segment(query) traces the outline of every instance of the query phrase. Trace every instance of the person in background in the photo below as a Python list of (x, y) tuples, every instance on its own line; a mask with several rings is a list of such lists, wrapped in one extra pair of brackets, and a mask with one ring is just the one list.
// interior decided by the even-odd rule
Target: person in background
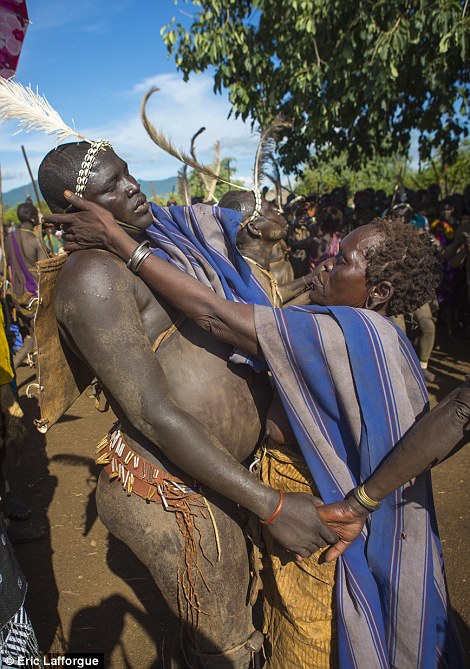
[(316, 237), (316, 227), (315, 220), (317, 204), (315, 196), (311, 195), (306, 197), (304, 201), (295, 208), (292, 221), (289, 225), (286, 242), (291, 249), (290, 261), (294, 270), (294, 277), (298, 278), (305, 275), (309, 272), (310, 256), (311, 247)]
[(311, 257), (311, 272), (319, 264), (328, 258), (336, 256), (339, 253), (340, 243), (344, 236), (342, 232), (343, 220), (343, 213), (339, 208), (331, 206), (327, 206), (318, 213), (317, 220), (317, 235), (320, 239), (316, 252), (316, 257)]
[(35, 233), (35, 229), (39, 224), (39, 218), (37, 209), (32, 203), (26, 202), (19, 205), (17, 211), (20, 226), (8, 235), (6, 242), (7, 257), (10, 270), (13, 298), (24, 342), (14, 359), (15, 368), (22, 362), (33, 347), (32, 325), (38, 296), (38, 274), (35, 266), (36, 262), (49, 257)]
[(458, 228), (454, 213), (454, 207), (448, 198), (439, 203), (438, 212), (438, 218), (433, 219), (430, 225), (430, 231), (439, 243), (444, 263), (443, 277), (437, 291), (439, 307), (439, 317), (443, 325), (446, 336), (448, 340), (455, 343), (457, 341), (454, 336), (454, 327), (459, 309), (459, 297), (463, 291), (461, 289), (464, 285), (464, 269), (450, 262), (448, 257), (449, 253), (448, 248), (452, 246)]

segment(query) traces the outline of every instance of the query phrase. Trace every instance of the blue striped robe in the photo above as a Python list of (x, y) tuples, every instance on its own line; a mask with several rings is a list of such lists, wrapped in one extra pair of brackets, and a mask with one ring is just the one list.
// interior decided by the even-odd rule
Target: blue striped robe
[(232, 301), (270, 305), (269, 298), (236, 247), (236, 238), (242, 218), (240, 212), (206, 205), (159, 207), (151, 203), (151, 209), (155, 219), (154, 223), (146, 229), (145, 234), (151, 242), (153, 252), (214, 290), (220, 296)]
[[(406, 337), (387, 318), (370, 311), (345, 307), (293, 307), (279, 310), (255, 305), (255, 321), (259, 342), (300, 447), (324, 502), (329, 503), (341, 500), (350, 490), (365, 479), (428, 407), (428, 397), (418, 360)], [(437, 667), (456, 669), (463, 666), (461, 651), (449, 610), (440, 543), (437, 532), (429, 474), (417, 478), (383, 501), (381, 509), (373, 514), (366, 529), (338, 561), (336, 586), (340, 668), (345, 669), (430, 669)]]

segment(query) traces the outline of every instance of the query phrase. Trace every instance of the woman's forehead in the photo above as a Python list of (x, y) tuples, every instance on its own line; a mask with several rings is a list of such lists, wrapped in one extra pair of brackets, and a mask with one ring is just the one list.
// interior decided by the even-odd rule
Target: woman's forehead
[(357, 252), (363, 255), (370, 246), (375, 246), (380, 240), (381, 236), (374, 226), (370, 225), (366, 225), (355, 229), (342, 240), (340, 244), (340, 249), (342, 253), (353, 253)]

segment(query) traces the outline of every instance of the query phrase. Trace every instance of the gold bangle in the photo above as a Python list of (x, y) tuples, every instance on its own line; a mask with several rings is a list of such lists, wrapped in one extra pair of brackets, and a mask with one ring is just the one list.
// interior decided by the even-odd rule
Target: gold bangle
[(364, 485), (360, 485), (355, 490), (355, 497), (366, 509), (371, 510), (375, 510), (379, 509), (381, 505), (380, 501), (374, 500), (368, 496), (364, 489)]

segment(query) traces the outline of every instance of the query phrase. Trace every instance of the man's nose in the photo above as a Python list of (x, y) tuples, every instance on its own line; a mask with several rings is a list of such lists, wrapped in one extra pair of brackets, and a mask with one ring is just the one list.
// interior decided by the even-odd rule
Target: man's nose
[(128, 183), (126, 187), (126, 192), (129, 198), (140, 192), (140, 185), (136, 180), (131, 177), (130, 179), (129, 177)]
[(331, 257), (324, 261), (324, 265), (325, 271), (331, 272), (333, 269), (336, 263), (336, 259), (335, 257)]

